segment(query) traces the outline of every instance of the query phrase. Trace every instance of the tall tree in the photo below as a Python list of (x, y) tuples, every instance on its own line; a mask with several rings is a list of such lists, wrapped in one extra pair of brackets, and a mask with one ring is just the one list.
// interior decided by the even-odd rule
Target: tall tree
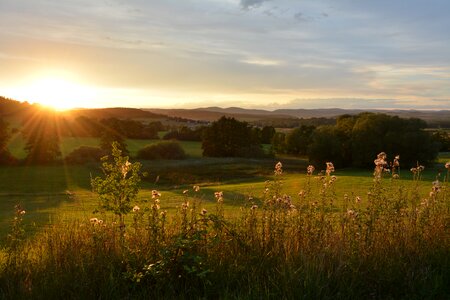
[(311, 142), (312, 135), (315, 129), (315, 126), (302, 125), (299, 127), (294, 129), (288, 134), (286, 138), (286, 142), (287, 152), (293, 154), (306, 155), (308, 146)]
[(256, 143), (252, 135), (252, 128), (245, 122), (238, 121), (233, 118), (222, 117), (217, 121), (213, 122), (210, 127), (206, 129), (204, 135), (202, 143), (203, 155), (205, 156), (220, 157), (259, 156), (262, 152), (260, 145)]
[(112, 153), (112, 144), (117, 141), (117, 148), (125, 155), (129, 154), (126, 143), (125, 144), (126, 136), (123, 131), (120, 120), (116, 118), (105, 119), (101, 120), (101, 131), (102, 131), (100, 139), (100, 148), (108, 153)]
[(22, 132), (26, 140), (25, 150), (26, 150), (28, 154), (25, 160), (30, 163), (49, 163), (54, 162), (61, 158), (60, 143), (60, 133), (58, 127), (58, 119), (55, 113), (42, 110), (35, 113), (31, 119), (24, 125)]

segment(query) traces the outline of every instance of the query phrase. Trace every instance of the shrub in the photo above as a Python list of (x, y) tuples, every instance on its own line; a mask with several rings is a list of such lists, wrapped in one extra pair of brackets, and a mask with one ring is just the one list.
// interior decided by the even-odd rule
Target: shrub
[(97, 147), (83, 146), (80, 147), (74, 150), (69, 154), (68, 154), (66, 158), (66, 162), (73, 164), (82, 164), (90, 162), (99, 162), (101, 158), (105, 155), (106, 155), (105, 151)]
[(186, 153), (178, 142), (172, 141), (164, 141), (155, 144), (149, 145), (138, 151), (137, 158), (142, 159), (154, 160), (159, 159), (186, 159)]

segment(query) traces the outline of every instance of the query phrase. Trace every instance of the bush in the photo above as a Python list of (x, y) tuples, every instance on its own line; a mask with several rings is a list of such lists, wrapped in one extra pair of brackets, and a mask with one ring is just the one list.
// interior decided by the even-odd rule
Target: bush
[(172, 141), (164, 141), (155, 144), (149, 145), (138, 151), (137, 158), (142, 159), (154, 160), (159, 159), (174, 159), (172, 160), (181, 159), (185, 159), (187, 155), (179, 143)]
[(18, 159), (13, 156), (8, 150), (0, 150), (0, 165), (14, 165), (18, 163)]
[(105, 156), (106, 152), (98, 147), (82, 146), (74, 150), (69, 154), (68, 154), (66, 158), (66, 162), (73, 164), (82, 164), (90, 162), (100, 162), (101, 157)]

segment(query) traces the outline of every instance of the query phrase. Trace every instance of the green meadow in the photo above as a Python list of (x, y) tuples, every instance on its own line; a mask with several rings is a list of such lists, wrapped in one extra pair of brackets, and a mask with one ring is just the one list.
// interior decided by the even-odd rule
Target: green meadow
[[(317, 166), (313, 175), (306, 175), (308, 161), (304, 158), (285, 156), (266, 159), (222, 158), (202, 158), (200, 143), (181, 142), (190, 158), (183, 160), (141, 161), (142, 181), (136, 198), (132, 197), (131, 209), (123, 213), (124, 227), (112, 212), (96, 212), (101, 205), (98, 194), (91, 187), (91, 178), (103, 175), (100, 163), (81, 165), (19, 165), (0, 168), (0, 299), (336, 299), (446, 299), (450, 292), (448, 284), (450, 263), (448, 231), (449, 225), (448, 172), (443, 165), (450, 160), (450, 153), (441, 153), (434, 165), (426, 167), (420, 176), (411, 174), (410, 166), (401, 166), (398, 180), (387, 173), (378, 181), (370, 169), (337, 169), (329, 175), (324, 174), (325, 166)], [(98, 140), (64, 138), (61, 145), (63, 156), (82, 145), (97, 146)], [(157, 141), (129, 140), (128, 145), (132, 157), (141, 147)], [(23, 157), (23, 141), (15, 137), (9, 147), (16, 156)], [(117, 179), (129, 180), (122, 173), (124, 164), (119, 164)], [(279, 160), (282, 164), (282, 172), (273, 170)]]

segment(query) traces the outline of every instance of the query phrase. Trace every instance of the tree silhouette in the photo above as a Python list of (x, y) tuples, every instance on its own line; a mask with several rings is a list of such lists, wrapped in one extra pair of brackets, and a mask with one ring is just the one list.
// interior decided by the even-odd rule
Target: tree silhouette
[(28, 154), (25, 160), (29, 163), (33, 163), (42, 164), (54, 162), (61, 158), (60, 143), (60, 134), (58, 128), (58, 118), (54, 112), (40, 111), (33, 115), (33, 116), (24, 126), (22, 132), (26, 140), (25, 150), (26, 150)]

